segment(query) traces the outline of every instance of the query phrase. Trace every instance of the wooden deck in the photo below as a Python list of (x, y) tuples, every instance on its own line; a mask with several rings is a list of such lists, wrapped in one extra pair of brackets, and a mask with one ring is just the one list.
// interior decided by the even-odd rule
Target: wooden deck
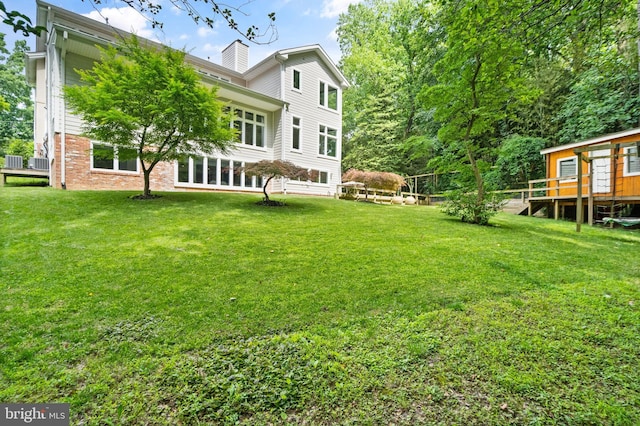
[(578, 181), (577, 176), (571, 177), (542, 179), (529, 181), (529, 187), (522, 190), (522, 199), (527, 201), (527, 208), (520, 213), (532, 215), (544, 208), (547, 208), (547, 216), (558, 219), (565, 216), (564, 211), (568, 206), (577, 212), (580, 206), (583, 210), (581, 217), (587, 217), (590, 225), (594, 224), (596, 220), (595, 214), (598, 206), (614, 211), (616, 205), (633, 205), (640, 204), (640, 193), (636, 196), (620, 195), (612, 192), (604, 193), (593, 193), (590, 175), (583, 176), (581, 188), (578, 187)]
[(4, 168), (0, 170), (0, 186), (4, 186), (6, 183), (6, 178), (9, 176), (29, 177), (40, 178), (49, 178), (49, 170), (29, 169), (21, 168), (23, 169), (16, 169)]

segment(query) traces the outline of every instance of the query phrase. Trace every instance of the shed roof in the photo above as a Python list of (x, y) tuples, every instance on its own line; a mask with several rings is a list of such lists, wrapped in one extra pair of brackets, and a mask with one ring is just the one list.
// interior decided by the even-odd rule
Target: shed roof
[(593, 145), (601, 143), (610, 142), (616, 139), (619, 139), (631, 136), (640, 135), (640, 128), (631, 129), (623, 131), (605, 135), (569, 144), (562, 145), (549, 148), (540, 151), (541, 154), (544, 155), (555, 152), (571, 149), (579, 148), (585, 146)]

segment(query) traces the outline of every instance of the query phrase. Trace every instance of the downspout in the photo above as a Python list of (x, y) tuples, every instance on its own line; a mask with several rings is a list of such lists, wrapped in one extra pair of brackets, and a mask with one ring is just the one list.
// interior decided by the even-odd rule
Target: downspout
[(45, 131), (47, 147), (47, 153), (49, 164), (49, 186), (55, 186), (55, 181), (54, 177), (56, 164), (55, 163), (56, 158), (55, 151), (55, 137), (53, 111), (53, 104), (52, 73), (53, 75), (52, 59), (53, 55), (52, 50), (52, 45), (55, 45), (56, 32), (53, 29), (52, 20), (53, 22), (51, 6), (47, 7), (47, 38), (45, 44), (45, 104), (46, 114), (45, 112), (46, 127)]
[(63, 31), (63, 39), (61, 51), (60, 70), (60, 78), (59, 95), (61, 98), (62, 104), (62, 108), (60, 120), (61, 126), (61, 184), (63, 189), (66, 189), (66, 103), (63, 91), (63, 89), (66, 83), (66, 40), (68, 39), (68, 35), (67, 31)]
[[(284, 104), (282, 108), (281, 121), (281, 154), (280, 158), (282, 161), (286, 161), (285, 141), (287, 140), (286, 134), (288, 118), (288, 106), (286, 103), (286, 90), (285, 86), (286, 76), (286, 70), (285, 63), (288, 58), (288, 54), (276, 54), (275, 58), (280, 64), (280, 89), (281, 99)], [(286, 195), (285, 182), (285, 178), (281, 176), (281, 188)]]

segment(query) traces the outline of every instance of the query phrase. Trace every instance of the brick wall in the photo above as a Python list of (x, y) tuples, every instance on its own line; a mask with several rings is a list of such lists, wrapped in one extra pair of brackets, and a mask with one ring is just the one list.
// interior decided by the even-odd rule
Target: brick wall
[[(65, 150), (65, 178), (66, 188), (70, 190), (144, 190), (144, 181), (142, 171), (137, 172), (122, 172), (107, 170), (91, 170), (90, 140), (80, 136), (67, 134)], [(172, 162), (163, 162), (156, 165), (151, 174), (150, 185), (151, 191), (169, 191), (174, 190), (174, 168)], [(53, 187), (62, 188), (60, 164), (59, 161), (54, 167)], [(61, 158), (61, 152), (60, 135), (56, 135), (55, 154), (57, 159)]]

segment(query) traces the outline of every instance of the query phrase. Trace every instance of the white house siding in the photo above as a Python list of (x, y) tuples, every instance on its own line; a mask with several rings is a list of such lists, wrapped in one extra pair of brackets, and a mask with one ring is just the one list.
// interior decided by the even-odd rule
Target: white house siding
[(247, 87), (255, 91), (278, 99), (282, 99), (282, 94), (280, 89), (281, 83), (280, 74), (281, 76), (281, 65), (277, 64), (255, 78), (252, 79), (247, 82)]
[[(325, 64), (326, 56), (317, 53), (319, 47), (283, 50), (280, 59), (287, 58), (284, 65), (271, 58), (263, 62), (261, 67), (242, 74), (202, 59), (187, 55), (186, 60), (203, 73), (203, 83), (212, 84), (219, 80), (231, 83), (220, 83), (220, 98), (238, 107), (257, 113), (264, 113), (266, 120), (265, 148), (238, 145), (227, 155), (210, 155), (219, 165), (221, 161), (232, 161), (237, 166), (266, 159), (282, 159), (291, 161), (300, 166), (327, 174), (328, 182), (323, 184), (306, 182), (274, 181), (271, 190), (324, 195), (333, 193), (340, 180), (341, 134), (341, 111), (332, 111), (319, 105), (319, 82), (323, 81), (339, 89), (339, 108), (341, 108), (341, 86), (347, 82), (333, 75), (331, 65)], [(70, 189), (84, 185), (89, 189), (99, 189), (98, 182), (82, 182), (85, 172), (99, 174), (88, 167), (90, 160), (90, 140), (81, 137), (84, 122), (65, 108), (62, 86), (82, 83), (74, 69), (90, 69), (99, 56), (95, 44), (106, 44), (115, 41), (112, 28), (87, 18), (38, 1), (37, 23), (49, 27), (48, 38), (39, 37), (33, 61), (39, 61), (35, 74), (36, 98), (36, 132), (42, 139), (48, 135), (51, 159), (55, 154), (57, 167), (52, 169), (52, 175), (59, 174), (59, 182), (63, 182), (66, 170)], [(251, 188), (244, 188), (244, 184), (221, 188), (187, 182), (178, 182), (177, 161), (163, 164), (163, 173), (154, 184), (163, 190), (180, 189), (238, 189), (256, 191), (255, 181)], [(319, 125), (336, 129), (336, 158), (321, 157), (318, 153)], [(294, 115), (302, 119), (301, 150), (291, 151), (292, 124), (291, 120)], [(292, 72), (294, 68), (301, 72), (302, 89), (298, 91), (292, 90)], [(60, 156), (67, 158), (68, 166), (60, 167)], [(123, 190), (130, 183), (122, 179)], [(58, 143), (53, 147), (53, 135)]]
[[(66, 55), (65, 66), (65, 82), (67, 86), (71, 86), (83, 84), (80, 79), (79, 75), (74, 69), (92, 69), (95, 60), (70, 53)], [(72, 113), (69, 109), (65, 109), (65, 131), (70, 134), (81, 135), (83, 131), (83, 123), (81, 117)]]
[[(286, 63), (285, 78), (285, 98), (289, 105), (289, 109), (284, 120), (285, 126), (283, 141), (285, 147), (284, 152), (285, 159), (305, 168), (321, 171), (329, 172), (329, 179), (328, 184), (291, 182), (286, 183), (287, 192), (301, 192), (326, 195), (335, 193), (336, 187), (341, 181), (341, 108), (341, 82), (334, 77), (315, 52), (308, 52), (290, 56)], [(337, 130), (337, 154), (335, 158), (320, 156), (318, 150), (320, 124)], [(319, 90), (320, 80), (339, 88), (338, 111), (332, 111), (319, 105)], [(292, 150), (292, 120), (293, 116), (301, 118), (301, 151)], [(293, 70), (300, 71), (301, 89), (297, 90), (293, 88)]]

